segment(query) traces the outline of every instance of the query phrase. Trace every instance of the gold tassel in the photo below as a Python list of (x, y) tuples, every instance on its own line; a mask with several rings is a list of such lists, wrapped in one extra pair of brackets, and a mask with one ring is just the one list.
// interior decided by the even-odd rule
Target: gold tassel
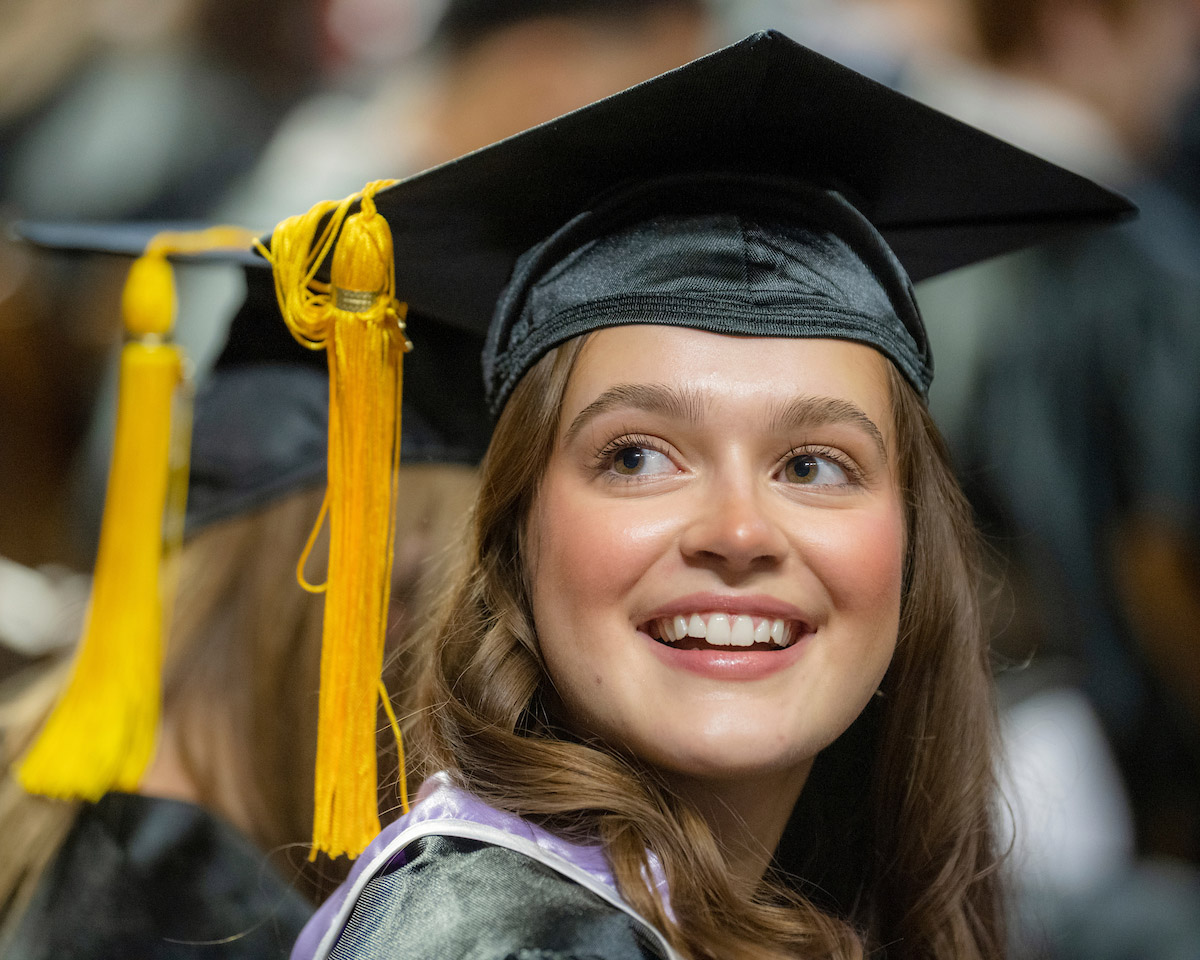
[(190, 388), (182, 349), (166, 341), (177, 309), (169, 253), (250, 245), (252, 235), (234, 228), (217, 228), (196, 234), (164, 234), (156, 237), (130, 269), (121, 306), (129, 342), (122, 348), (115, 437), (89, 609), (69, 682), (33, 745), (21, 761), (17, 775), (25, 790), (52, 797), (95, 801), (110, 789), (135, 790), (153, 754), (160, 712), (163, 637), (172, 595), (167, 561), (177, 550), (182, 536), (190, 429)]
[[(328, 489), (309, 547), (327, 516), (330, 542), (326, 584), (313, 587), (302, 575), (308, 547), (300, 559), (297, 578), (306, 589), (326, 593), (321, 667), (312, 859), (320, 850), (332, 856), (357, 856), (379, 830), (376, 759), (377, 698), (387, 699), (380, 682), (389, 605), (394, 546), (403, 354), (412, 347), (405, 335), (405, 305), (396, 301), (392, 240), (387, 221), (375, 208), (374, 194), (393, 181), (379, 181), (341, 202), (321, 204), (305, 214), (283, 222), (273, 232), (270, 250), (259, 248), (274, 266), (277, 295), (283, 316), (296, 339), (309, 349), (326, 349), (330, 374)], [(329, 284), (315, 277), (332, 248)], [(398, 727), (393, 724), (401, 759), (404, 763)], [(348, 214), (355, 201), (360, 201), (360, 213)]]

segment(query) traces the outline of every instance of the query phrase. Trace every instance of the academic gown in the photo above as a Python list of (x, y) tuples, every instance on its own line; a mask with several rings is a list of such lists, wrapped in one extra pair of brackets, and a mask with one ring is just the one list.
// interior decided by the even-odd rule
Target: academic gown
[[(318, 911), (296, 942), (291, 960), (643, 960), (678, 960), (660, 933), (621, 898), (601, 847), (570, 844), (520, 817), (492, 808), (454, 785), (440, 773), (426, 781), (413, 811), (387, 827), (362, 855), (348, 879)], [(665, 886), (657, 861), (651, 858), (652, 873), (666, 903)]]
[(50, 864), (3, 955), (3, 960), (268, 960), (285, 957), (313, 907), (277, 873), (260, 850), (234, 828), (198, 806), (180, 801), (112, 792), (82, 808), (62, 847)]

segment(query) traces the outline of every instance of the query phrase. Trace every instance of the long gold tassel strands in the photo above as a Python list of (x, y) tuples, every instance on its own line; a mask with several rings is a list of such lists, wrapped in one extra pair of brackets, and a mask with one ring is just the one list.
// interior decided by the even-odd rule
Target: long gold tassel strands
[[(318, 525), (328, 518), (330, 542), (326, 584), (313, 587), (302, 574), (308, 550), (299, 562), (298, 577), (304, 588), (325, 593), (312, 858), (320, 850), (332, 856), (358, 855), (379, 830), (376, 763), (377, 699), (387, 696), (380, 683), (389, 605), (394, 546), (403, 354), (412, 347), (405, 335), (405, 305), (396, 301), (392, 240), (387, 221), (375, 208), (374, 194), (392, 181), (379, 181), (341, 202), (321, 204), (305, 214), (283, 222), (273, 232), (270, 251), (259, 248), (273, 264), (278, 298), (283, 316), (296, 339), (311, 349), (326, 349), (330, 374), (328, 488)], [(320, 282), (316, 273), (332, 249), (329, 283)], [(360, 212), (349, 213), (357, 201)]]
[(21, 761), (16, 775), (27, 791), (58, 798), (96, 800), (110, 789), (135, 790), (153, 754), (160, 712), (162, 655), (171, 595), (169, 561), (181, 541), (190, 433), (190, 391), (182, 349), (167, 341), (176, 310), (173, 276), (167, 256), (172, 253), (249, 246), (253, 236), (235, 228), (218, 228), (193, 234), (159, 234), (130, 269), (121, 307), (128, 340), (121, 352), (115, 438), (89, 608), (70, 680), (34, 744)]

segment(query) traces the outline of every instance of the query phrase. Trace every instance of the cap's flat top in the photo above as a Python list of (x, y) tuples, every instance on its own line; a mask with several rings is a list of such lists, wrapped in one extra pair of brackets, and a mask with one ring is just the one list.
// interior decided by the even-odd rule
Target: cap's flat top
[(618, 184), (668, 174), (700, 171), (747, 172), (786, 176), (842, 190), (878, 228), (915, 281), (1036, 242), (1077, 226), (1107, 223), (1131, 215), (1135, 208), (1119, 195), (926, 106), (773, 32), (765, 32), (547, 123), (413, 177), (377, 194), (376, 202), (393, 227), (400, 295), (418, 309), (464, 326), (484, 328), (517, 256)]

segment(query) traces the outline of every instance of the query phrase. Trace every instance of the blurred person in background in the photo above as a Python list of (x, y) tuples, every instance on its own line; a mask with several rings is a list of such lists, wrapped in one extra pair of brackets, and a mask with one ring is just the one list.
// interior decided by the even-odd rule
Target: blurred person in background
[(1177, 134), (1166, 159), (1164, 175), (1174, 189), (1189, 200), (1193, 207), (1200, 208), (1200, 87), (1193, 91), (1181, 113)]
[(950, 51), (964, 56), (974, 52), (976, 41), (961, 0), (731, 0), (721, 5), (721, 24), (734, 37), (769, 22), (829, 57), (893, 87), (904, 87), (903, 79), (914, 61), (922, 60), (934, 51)]
[[(284, 957), (316, 901), (346, 874), (346, 860), (306, 859), (313, 826), (313, 783), (324, 599), (299, 588), (296, 567), (324, 497), (328, 408), (324, 358), (296, 345), (279, 318), (271, 289), (240, 312), (216, 369), (197, 397), (187, 527), (163, 675), (163, 708), (157, 751), (136, 792), (109, 791), (94, 804), (53, 800), (23, 792), (9, 769), (0, 785), (0, 834), (8, 838), (0, 869), (0, 956), (14, 960), (103, 957)], [(402, 701), (412, 672), (404, 640), (424, 617), (449, 546), (459, 540), (475, 484), (473, 464), (481, 448), (482, 401), (472, 407), (471, 370), (458, 370), (479, 346), (436, 342), (430, 330), (409, 376), (390, 614), (388, 690)], [(65, 682), (65, 671), (35, 668), (13, 679), (5, 690), (2, 733), (6, 767), (24, 752)], [(397, 814), (395, 745), (389, 750), (382, 738), (381, 803), (385, 818)], [(447, 404), (428, 368), (455, 378), (459, 403)], [(326, 562), (326, 537), (320, 538), (306, 568), (318, 572)], [(269, 273), (254, 269), (263, 287), (271, 286)]]
[[(134, 0), (114, 4), (27, 5), (0, 41), (0, 75), (27, 79), (11, 85), (1, 118), (0, 199), (8, 216), (32, 218), (211, 218), (268, 230), (278, 219), (323, 197), (348, 194), (379, 173), (404, 176), (681, 64), (710, 49), (709, 18), (704, 0), (602, 0), (470, 2), (338, 0), (319, 7), (313, 0), (277, 0), (247, 8), (222, 0), (181, 0), (142, 7)], [(0, 324), (20, 323), (19, 344), (0, 359), (0, 489), (11, 509), (0, 523), (0, 554), (30, 569), (53, 563), (86, 570), (94, 543), (114, 392), (110, 358), (119, 338), (116, 317), (88, 303), (101, 271), (110, 289), (120, 282), (120, 267), (103, 260), (67, 271), (45, 264), (19, 248), (0, 249)], [(242, 293), (236, 273), (213, 266), (181, 277), (184, 318), (178, 333), (203, 376), (220, 343), (224, 321)], [(52, 568), (16, 570), (16, 587), (28, 597), (7, 641), (29, 652), (72, 640), (79, 613), (58, 624), (56, 583), (77, 598), (76, 581)], [(28, 63), (40, 43), (49, 51), (36, 65)], [(40, 603), (23, 585), (38, 580)]]
[(113, 307), (120, 292), (120, 273), (106, 257), (73, 263), (31, 250), (0, 236), (0, 333), (6, 346), (0, 353), (0, 502), (5, 506), (0, 512), (0, 678), (48, 652), (75, 643), (87, 592), (86, 575), (74, 572), (89, 568), (91, 559), (79, 533), (72, 508), (75, 459), (88, 430), (92, 407), (119, 334), (119, 320)]
[(248, 5), (222, 0), (139, 0), (9, 3), (0, 50), (0, 199), (9, 217), (76, 220), (127, 219), (180, 220), (205, 216), (231, 179), (249, 167), (283, 113), (319, 80), (319, 36), (316, 0), (276, 0)]
[[(991, 61), (941, 75), (933, 68), (917, 79), (920, 94), (1068, 166), (1120, 187), (1140, 204), (1141, 218), (1119, 230), (1037, 250), (945, 282), (955, 296), (973, 283), (975, 298), (933, 298), (936, 329), (969, 326), (977, 337), (975, 374), (937, 408), (955, 425), (950, 434), (983, 508), (1012, 536), (1051, 593), (1039, 607), (1048, 646), (1085, 661), (1089, 690), (1126, 761), (1134, 794), (1151, 782), (1133, 772), (1156, 751), (1138, 737), (1163, 742), (1170, 730), (1200, 722), (1200, 637), (1182, 620), (1170, 627), (1161, 619), (1193, 609), (1200, 592), (1191, 559), (1200, 531), (1195, 514), (1200, 450), (1200, 409), (1192, 387), (1200, 378), (1200, 226), (1187, 204), (1153, 178), (1153, 161), (1171, 133), (1170, 122), (1200, 67), (1200, 7), (1189, 0), (1000, 3), (972, 0), (982, 49)], [(1200, 857), (1200, 811), (1158, 823), (1151, 807), (1138, 809), (1144, 848)], [(1095, 469), (1106, 455), (1136, 451), (1139, 468), (1109, 472)], [(1155, 566), (1159, 597), (1144, 597), (1147, 564)], [(1018, 466), (1035, 465), (1041, 481), (1025, 483)], [(1169, 703), (1173, 717), (1142, 714)], [(1177, 769), (1168, 777), (1182, 785), (1189, 775)], [(947, 408), (965, 408), (956, 422)]]
[(431, 141), (425, 165), (451, 159), (568, 112), (697, 58), (715, 47), (707, 5), (703, 0), (519, 0), (505, 4), (489, 0), (453, 0), (448, 6), (433, 40), (444, 65), (444, 79), (431, 105)]

